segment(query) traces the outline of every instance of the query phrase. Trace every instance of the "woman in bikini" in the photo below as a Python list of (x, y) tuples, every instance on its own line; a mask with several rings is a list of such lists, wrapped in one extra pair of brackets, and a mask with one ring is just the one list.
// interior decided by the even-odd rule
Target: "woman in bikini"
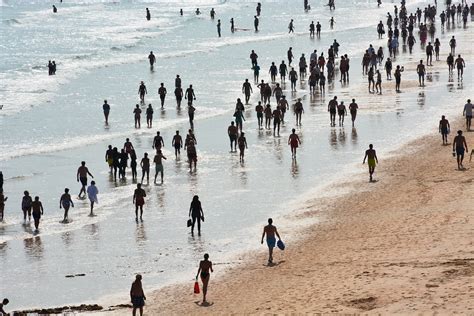
[(206, 253), (205, 255), (204, 253), (204, 260), (200, 261), (199, 268), (196, 276), (196, 280), (197, 280), (199, 275), (201, 276), (201, 280), (203, 285), (202, 289), (203, 297), (203, 304), (207, 303), (206, 301), (206, 297), (208, 285), (210, 277), (210, 272), (213, 272), (212, 263), (212, 262), (208, 260), (210, 256)]

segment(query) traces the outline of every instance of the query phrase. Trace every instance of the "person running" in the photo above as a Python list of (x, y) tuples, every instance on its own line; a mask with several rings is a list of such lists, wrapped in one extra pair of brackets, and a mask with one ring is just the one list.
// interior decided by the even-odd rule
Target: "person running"
[(337, 98), (335, 95), (333, 99), (329, 101), (328, 106), (328, 111), (330, 114), (330, 118), (331, 126), (335, 126), (335, 121), (337, 110), (338, 103)]
[(439, 123), (439, 132), (441, 133), (442, 137), (443, 145), (448, 145), (448, 141), (447, 137), (450, 132), (450, 126), (449, 122), (445, 117), (443, 114)]
[(68, 212), (71, 206), (74, 207), (74, 204), (69, 193), (69, 189), (67, 188), (65, 188), (64, 193), (61, 195), (59, 203), (59, 207), (64, 209), (64, 217), (63, 222), (66, 223), (68, 222)]
[(297, 102), (294, 105), (294, 113), (296, 117), (296, 123), (297, 127), (299, 124), (301, 127), (301, 121), (302, 115), (304, 112), (303, 103), (302, 105), (301, 98), (298, 98)]
[(156, 185), (156, 180), (159, 173), (161, 173), (161, 183), (163, 183), (164, 171), (162, 160), (162, 159), (166, 160), (167, 158), (163, 155), (161, 150), (158, 150), (157, 153), (154, 158), (155, 168), (155, 173), (154, 182)]
[(230, 142), (231, 152), (232, 152), (236, 151), (237, 145), (238, 132), (238, 128), (235, 125), (233, 120), (228, 128), (228, 134)]
[(108, 119), (110, 111), (110, 106), (107, 101), (108, 100), (104, 100), (103, 108), (103, 112), (105, 120), (105, 124), (108, 125)]
[(354, 127), (357, 114), (358, 108), (358, 106), (354, 99), (352, 99), (352, 103), (349, 105), (349, 109), (351, 116), (352, 123), (352, 127)]
[(244, 159), (245, 149), (249, 149), (248, 148), (245, 136), (244, 137), (245, 133), (243, 132), (241, 132), (241, 133), (237, 140), (238, 145), (239, 149), (239, 156), (240, 162), (244, 162)]
[(98, 199), (97, 194), (98, 196), (99, 191), (95, 184), (95, 181), (91, 181), (91, 185), (87, 188), (87, 193), (90, 203), (90, 212), (89, 216), (93, 216), (93, 213), (94, 205), (98, 203)]
[(459, 130), (453, 141), (453, 156), (457, 157), (458, 170), (462, 170), (464, 169), (463, 165), (463, 161), (465, 152), (468, 152), (468, 148), (465, 137), (462, 134), (464, 133), (460, 130)]
[(147, 93), (147, 90), (145, 85), (143, 81), (141, 81), (139, 86), (138, 93), (139, 94), (141, 103), (144, 103), (144, 98)]
[(159, 87), (158, 92), (160, 99), (161, 103), (161, 107), (162, 109), (164, 108), (164, 104), (167, 92), (166, 88), (164, 87), (164, 83), (160, 83), (160, 89)]
[(425, 71), (425, 66), (423, 64), (423, 60), (420, 60), (420, 62), (417, 66), (417, 71), (419, 79), (419, 84), (420, 86), (424, 86), (424, 80), (426, 69)]
[(142, 159), (140, 163), (140, 165), (142, 169), (142, 177), (141, 182), (142, 184), (146, 174), (147, 182), (148, 184), (149, 180), (150, 162), (150, 161), (148, 157), (148, 153), (144, 153), (144, 157)]
[(251, 85), (247, 78), (246, 80), (245, 78), (245, 82), (243, 84), (242, 89), (242, 93), (244, 93), (245, 97), (245, 101), (247, 105), (250, 98), (251, 93), (253, 93)]
[(132, 203), (135, 204), (135, 211), (136, 217), (135, 219), (138, 223), (138, 209), (140, 209), (140, 220), (143, 221), (142, 217), (143, 215), (143, 206), (145, 203), (146, 192), (141, 187), (141, 183), (137, 183), (137, 187), (134, 191), (133, 200), (132, 198)]
[(26, 218), (28, 214), (28, 221), (31, 221), (31, 213), (32, 203), (33, 201), (28, 191), (24, 191), (24, 196), (23, 196), (21, 205), (24, 216), (24, 220), (26, 223)]
[(457, 68), (458, 80), (460, 79), (462, 82), (463, 76), (463, 70), (465, 67), (465, 62), (461, 55), (458, 55), (458, 58), (456, 58), (455, 63)]
[(291, 133), (288, 139), (288, 145), (290, 145), (292, 156), (293, 159), (296, 159), (296, 149), (300, 146), (298, 145), (302, 143), (301, 142), (299, 137), (296, 133), (295, 129), (293, 128)]
[(204, 214), (202, 208), (200, 200), (199, 202), (199, 197), (198, 195), (194, 195), (194, 196), (191, 203), (189, 211), (189, 215), (188, 217), (192, 219), (191, 234), (194, 235), (194, 228), (197, 221), (198, 234), (200, 237), (201, 233), (201, 220), (204, 221)]
[(153, 55), (153, 51), (150, 51), (150, 53), (148, 57), (151, 70), (152, 68), (153, 70), (154, 65), (156, 61), (156, 58), (154, 54)]
[(159, 131), (157, 131), (157, 133), (153, 140), (152, 149), (156, 149), (156, 151), (160, 150), (165, 145), (164, 142), (163, 137), (161, 136)]
[(196, 277), (196, 281), (198, 280), (198, 276), (200, 275), (202, 283), (202, 287), (203, 299), (202, 303), (203, 305), (207, 304), (206, 298), (210, 277), (210, 273), (213, 272), (212, 262), (210, 261), (209, 260), (209, 256), (206, 252), (206, 254), (204, 254), (204, 260), (200, 261), (198, 271)]
[(194, 162), (194, 170), (196, 170), (197, 160), (197, 154), (195, 145), (195, 141), (191, 139), (190, 139), (186, 142), (185, 146), (186, 144), (187, 155), (189, 164), (190, 172), (192, 171), (192, 166)]
[(468, 99), (467, 102), (464, 107), (463, 112), (463, 116), (465, 116), (466, 120), (466, 130), (469, 131), (471, 130), (471, 123), (473, 115), (473, 104), (472, 104), (470, 99)]
[(264, 227), (261, 240), (261, 244), (263, 244), (265, 236), (266, 236), (266, 242), (268, 247), (269, 253), (268, 263), (270, 266), (273, 262), (273, 249), (275, 248), (276, 244), (276, 240), (275, 235), (277, 236), (280, 241), (281, 239), (276, 227), (273, 225), (273, 221), (272, 218), (268, 218), (268, 223), (269, 224)]
[(173, 137), (172, 142), (172, 146), (174, 147), (175, 151), (175, 157), (177, 158), (180, 154), (180, 150), (183, 146), (183, 143), (181, 135), (180, 136), (179, 131), (176, 131), (176, 133)]
[(35, 229), (37, 233), (39, 229), (39, 225), (41, 217), (44, 213), (44, 211), (42, 203), (40, 201), (38, 196), (35, 196), (34, 200), (31, 205), (32, 210), (32, 214), (34, 221)]
[(188, 101), (189, 104), (189, 101), (192, 105), (193, 100), (196, 100), (196, 98), (193, 87), (191, 84), (186, 90), (185, 95), (185, 99), (189, 100)]
[(135, 128), (140, 128), (141, 126), (141, 116), (142, 110), (140, 109), (138, 104), (136, 104), (136, 106), (134, 110), (133, 109), (134, 116)]
[(138, 275), (137, 273), (135, 281), (132, 283), (130, 293), (130, 297), (133, 309), (132, 312), (132, 316), (136, 316), (136, 312), (138, 308), (139, 312), (140, 316), (143, 316), (143, 306), (144, 308), (146, 298), (144, 293), (142, 284), (141, 279), (142, 281), (142, 277), (139, 273)]
[(347, 114), (346, 106), (345, 106), (343, 101), (341, 101), (340, 104), (337, 105), (337, 109), (339, 121), (339, 126), (344, 126), (344, 118)]
[(261, 101), (258, 101), (258, 103), (256, 107), (255, 108), (256, 114), (257, 112), (257, 118), (259, 130), (263, 128), (263, 117), (264, 109), (261, 103)]
[(81, 194), (84, 193), (84, 197), (86, 193), (87, 180), (87, 176), (89, 175), (93, 178), (95, 177), (91, 174), (86, 166), (85, 167), (86, 163), (87, 162), (83, 161), (81, 162), (81, 166), (78, 168), (76, 178), (77, 178), (77, 182), (81, 182), (82, 187), (78, 195), (79, 198), (81, 198)]
[(378, 159), (375, 151), (372, 144), (370, 144), (368, 150), (366, 150), (365, 155), (363, 162), (364, 165), (367, 158), (369, 169), (369, 177), (371, 183), (373, 180), (373, 175), (376, 165), (377, 163), (378, 165)]

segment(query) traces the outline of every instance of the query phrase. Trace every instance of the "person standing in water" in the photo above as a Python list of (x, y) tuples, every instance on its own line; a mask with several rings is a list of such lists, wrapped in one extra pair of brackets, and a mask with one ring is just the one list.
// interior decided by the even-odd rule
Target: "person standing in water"
[(249, 149), (248, 148), (245, 136), (244, 137), (245, 133), (243, 132), (241, 132), (240, 136), (239, 136), (237, 141), (239, 148), (240, 155), (239, 153), (240, 162), (244, 162), (244, 159), (245, 149)]
[(151, 104), (149, 104), (147, 109), (146, 110), (146, 114), (147, 126), (148, 128), (152, 128), (153, 115), (154, 111)]
[(143, 221), (142, 217), (143, 215), (143, 206), (145, 203), (146, 192), (141, 188), (141, 183), (138, 183), (136, 188), (134, 192), (132, 203), (135, 204), (135, 209), (136, 219), (135, 219), (138, 223), (138, 209), (140, 209), (140, 220)]
[(338, 103), (337, 109), (339, 122), (339, 126), (344, 126), (344, 118), (347, 114), (346, 106), (345, 106), (343, 101), (341, 101), (339, 105)]
[(131, 158), (130, 166), (132, 174), (132, 179), (134, 182), (137, 178), (137, 157), (136, 153), (134, 149), (132, 149), (130, 153), (130, 160)]
[(181, 87), (176, 87), (174, 92), (177, 104), (177, 108), (179, 109), (181, 105), (181, 102), (183, 98), (183, 91)]
[(221, 22), (219, 18), (217, 24), (217, 30), (218, 36), (220, 39), (221, 35)]
[(151, 70), (152, 68), (153, 70), (154, 65), (156, 61), (156, 58), (154, 54), (153, 55), (153, 51), (150, 51), (150, 53), (148, 57)]
[(196, 281), (198, 280), (198, 276), (200, 275), (202, 283), (202, 288), (203, 298), (202, 305), (207, 304), (206, 298), (210, 276), (210, 272), (213, 272), (212, 262), (210, 261), (209, 260), (209, 256), (206, 252), (206, 254), (204, 254), (204, 260), (200, 261), (199, 267), (198, 270), (196, 277)]
[(441, 133), (442, 137), (443, 145), (447, 145), (448, 144), (448, 140), (447, 137), (450, 132), (450, 126), (449, 122), (445, 117), (443, 114), (439, 123), (439, 132)]
[(132, 312), (132, 316), (136, 316), (136, 312), (138, 308), (140, 315), (141, 316), (143, 316), (143, 306), (144, 308), (146, 298), (143, 289), (141, 279), (142, 281), (142, 276), (138, 273), (135, 280), (132, 284), (130, 292), (130, 296), (133, 309)]
[(185, 99), (187, 99), (189, 104), (190, 101), (191, 106), (194, 99), (195, 101), (196, 99), (196, 98), (193, 87), (191, 84), (187, 89), (185, 93)]
[(366, 150), (365, 155), (363, 162), (364, 165), (367, 158), (369, 169), (369, 177), (371, 183), (373, 180), (373, 175), (376, 165), (377, 163), (378, 165), (378, 159), (375, 151), (372, 144), (370, 144), (368, 150)]
[(151, 14), (148, 8), (146, 8), (146, 17), (147, 21), (150, 21), (151, 17)]
[(351, 116), (352, 123), (352, 127), (354, 127), (355, 122), (357, 114), (358, 106), (354, 99), (352, 99), (352, 103), (349, 106), (349, 108)]
[(232, 18), (230, 19), (231, 29), (231, 33), (234, 33), (235, 31), (234, 19)]
[(192, 166), (194, 162), (194, 170), (196, 170), (197, 160), (197, 153), (195, 145), (195, 141), (191, 139), (190, 139), (186, 142), (185, 146), (186, 146), (187, 155), (189, 163), (190, 173), (192, 170)]
[(302, 115), (304, 112), (303, 103), (302, 105), (301, 99), (300, 97), (294, 105), (294, 113), (296, 117), (296, 123), (297, 127), (299, 124), (301, 127), (301, 121)]
[(144, 156), (141, 161), (140, 165), (142, 169), (142, 177), (141, 182), (142, 184), (145, 177), (146, 174), (147, 180), (147, 184), (149, 181), (149, 176), (150, 162), (148, 157), (148, 153), (144, 153)]
[(177, 158), (180, 154), (180, 150), (183, 146), (183, 143), (181, 135), (180, 136), (179, 131), (176, 131), (176, 133), (173, 137), (172, 142), (172, 146), (174, 147), (175, 151), (175, 157)]
[(91, 209), (89, 216), (93, 216), (93, 213), (94, 205), (98, 203), (98, 199), (97, 194), (98, 196), (99, 191), (95, 184), (95, 181), (91, 181), (91, 185), (87, 188), (87, 194), (90, 201), (90, 211)]
[(420, 60), (420, 62), (417, 66), (417, 70), (419, 81), (419, 87), (424, 86), (425, 68), (425, 66), (423, 64), (423, 60)]
[(135, 128), (140, 128), (141, 126), (141, 115), (142, 111), (139, 106), (137, 103), (136, 106), (134, 110), (133, 109), (134, 117)]
[(330, 114), (330, 118), (331, 126), (335, 126), (335, 119), (337, 111), (338, 102), (337, 100), (337, 96), (334, 96), (333, 100), (330, 100), (328, 104), (328, 111)]
[(196, 110), (196, 109), (192, 104), (192, 102), (188, 101), (188, 113), (189, 121), (191, 129), (194, 129), (194, 122), (193, 124), (194, 118), (194, 114)]
[(253, 93), (252, 87), (248, 79), (245, 79), (245, 83), (244, 81), (242, 88), (242, 94), (243, 92), (245, 96), (245, 100), (246, 104), (248, 104), (250, 97), (251, 93)]
[(237, 145), (238, 132), (238, 128), (235, 125), (233, 120), (228, 128), (228, 134), (230, 142), (231, 152), (232, 152), (236, 151)]
[(90, 173), (88, 169), (85, 165), (86, 164), (85, 161), (82, 161), (81, 164), (82, 165), (78, 168), (76, 177), (78, 182), (80, 181), (82, 186), (78, 196), (80, 199), (83, 192), (85, 196), (86, 193), (87, 179), (88, 174), (89, 175), (93, 178), (94, 178), (92, 174)]
[(152, 148), (157, 150), (157, 151), (161, 149), (161, 147), (164, 147), (164, 141), (162, 136), (161, 136), (159, 131), (157, 131), (157, 133), (153, 140)]
[(0, 222), (3, 222), (4, 217), (4, 213), (5, 203), (8, 199), (8, 197), (5, 197), (2, 188), (0, 188)]
[(280, 241), (281, 239), (276, 227), (273, 225), (273, 221), (272, 218), (268, 218), (268, 223), (269, 224), (264, 227), (261, 240), (261, 244), (263, 244), (265, 236), (266, 236), (266, 240), (269, 252), (268, 265), (269, 263), (269, 265), (273, 263), (273, 249), (275, 248), (276, 244), (276, 240), (275, 235), (277, 236)]
[(44, 213), (44, 211), (42, 203), (40, 201), (38, 196), (35, 196), (35, 198), (31, 205), (32, 209), (32, 214), (34, 221), (34, 222), (36, 233), (39, 229), (39, 225), (41, 217)]
[(68, 213), (69, 209), (71, 206), (74, 207), (74, 204), (69, 193), (69, 189), (67, 188), (65, 188), (65, 192), (61, 195), (59, 205), (60, 209), (63, 208), (64, 210), (64, 217), (63, 221), (65, 224), (68, 220)]
[(105, 124), (108, 125), (108, 119), (110, 111), (110, 106), (107, 101), (108, 100), (104, 100), (103, 108), (103, 112), (105, 120)]
[(293, 159), (296, 159), (296, 149), (300, 146), (298, 145), (302, 143), (301, 142), (299, 137), (296, 133), (295, 129), (293, 128), (288, 140), (288, 145), (290, 145), (292, 156)]
[(201, 203), (199, 200), (199, 196), (195, 194), (191, 203), (189, 212), (189, 216), (192, 220), (191, 233), (193, 236), (194, 232), (194, 228), (197, 221), (198, 234), (200, 237), (201, 233), (201, 220), (205, 221), (204, 220), (204, 214), (202, 208)]
[(256, 114), (257, 112), (257, 118), (259, 130), (263, 128), (263, 117), (264, 109), (261, 103), (261, 101), (258, 101), (258, 103), (256, 107), (255, 108)]
[(161, 109), (165, 108), (164, 107), (165, 98), (167, 93), (167, 91), (165, 87), (164, 88), (164, 83), (160, 83), (160, 88), (158, 89), (158, 93), (160, 98), (161, 104)]
[(24, 220), (26, 223), (26, 219), (28, 213), (28, 220), (31, 221), (31, 209), (33, 200), (32, 199), (28, 191), (24, 191), (24, 196), (23, 196), (21, 205), (24, 216)]
[(155, 168), (155, 173), (154, 182), (156, 185), (156, 180), (159, 173), (161, 173), (161, 183), (163, 183), (164, 171), (163, 165), (162, 163), (162, 159), (166, 160), (167, 158), (163, 155), (161, 150), (158, 150), (157, 153), (154, 158)]
[(465, 152), (468, 152), (468, 148), (465, 137), (462, 134), (464, 133), (460, 130), (458, 130), (457, 135), (454, 139), (453, 142), (453, 156), (457, 157), (458, 170), (462, 170), (464, 169), (463, 165), (463, 161)]
[(139, 94), (141, 103), (144, 103), (144, 98), (147, 93), (147, 90), (145, 85), (143, 81), (142, 80), (139, 86), (138, 93)]
[(294, 29), (293, 20), (292, 18), (288, 26), (289, 32), (290, 33), (294, 33)]
[(258, 30), (259, 22), (259, 18), (256, 16), (254, 16), (254, 24), (255, 32), (256, 32), (260, 31)]

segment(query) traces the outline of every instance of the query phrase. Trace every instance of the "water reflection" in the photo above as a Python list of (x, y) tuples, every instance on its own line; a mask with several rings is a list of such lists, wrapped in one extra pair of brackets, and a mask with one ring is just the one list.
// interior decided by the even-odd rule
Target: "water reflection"
[(66, 247), (67, 248), (69, 248), (71, 245), (73, 241), (73, 233), (72, 231), (68, 231), (61, 234), (61, 239)]
[(421, 106), (419, 107), (422, 108), (425, 106), (426, 99), (424, 91), (421, 91), (418, 93), (417, 104)]
[(298, 178), (299, 174), (299, 169), (296, 159), (293, 159), (292, 161), (291, 170), (291, 174), (294, 179)]
[(139, 248), (143, 247), (147, 240), (144, 223), (143, 222), (139, 222), (136, 227), (135, 234), (135, 238), (137, 245)]
[(273, 141), (275, 157), (276, 157), (277, 161), (281, 163), (283, 159), (283, 150), (281, 138), (274, 138)]
[(357, 144), (358, 142), (358, 138), (357, 129), (354, 127), (353, 126), (351, 133), (351, 139), (353, 144)]
[(345, 129), (344, 128), (340, 128), (339, 131), (338, 137), (338, 141), (343, 145), (345, 145), (346, 139)]
[(36, 236), (31, 238), (27, 238), (23, 240), (24, 244), (25, 252), (29, 257), (36, 259), (42, 259), (44, 254), (44, 248), (40, 236)]
[(329, 143), (332, 147), (336, 148), (338, 144), (337, 139), (337, 134), (335, 129), (333, 128), (331, 128), (329, 138)]

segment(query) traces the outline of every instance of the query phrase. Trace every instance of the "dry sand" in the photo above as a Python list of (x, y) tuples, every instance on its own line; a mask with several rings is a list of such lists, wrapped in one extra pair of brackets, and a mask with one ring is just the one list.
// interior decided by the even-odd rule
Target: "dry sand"
[[(147, 315), (200, 315), (321, 313), (408, 314), (474, 314), (474, 161), (465, 163), (467, 170), (457, 172), (455, 159), (451, 154), (451, 146), (441, 146), (441, 136), (432, 135), (410, 144), (404, 155), (388, 159), (381, 158), (376, 174), (377, 183), (368, 183), (364, 174), (359, 181), (340, 184), (334, 189), (351, 191), (337, 198), (315, 199), (302, 217), (321, 217), (323, 221), (305, 230), (303, 238), (295, 244), (288, 244), (285, 252), (277, 251), (275, 258), (276, 266), (266, 266), (267, 254), (263, 246), (261, 252), (244, 255), (238, 266), (230, 269), (219, 279), (211, 278), (208, 298), (211, 306), (200, 306), (199, 297), (192, 294), (192, 282), (185, 285), (168, 287), (155, 293), (148, 293)], [(466, 133), (470, 150), (474, 145), (474, 133)], [(221, 266), (216, 266), (215, 275), (223, 274)], [(284, 227), (279, 227), (282, 236), (286, 234)], [(452, 130), (463, 127), (460, 121)], [(125, 310), (116, 310), (120, 315)]]

